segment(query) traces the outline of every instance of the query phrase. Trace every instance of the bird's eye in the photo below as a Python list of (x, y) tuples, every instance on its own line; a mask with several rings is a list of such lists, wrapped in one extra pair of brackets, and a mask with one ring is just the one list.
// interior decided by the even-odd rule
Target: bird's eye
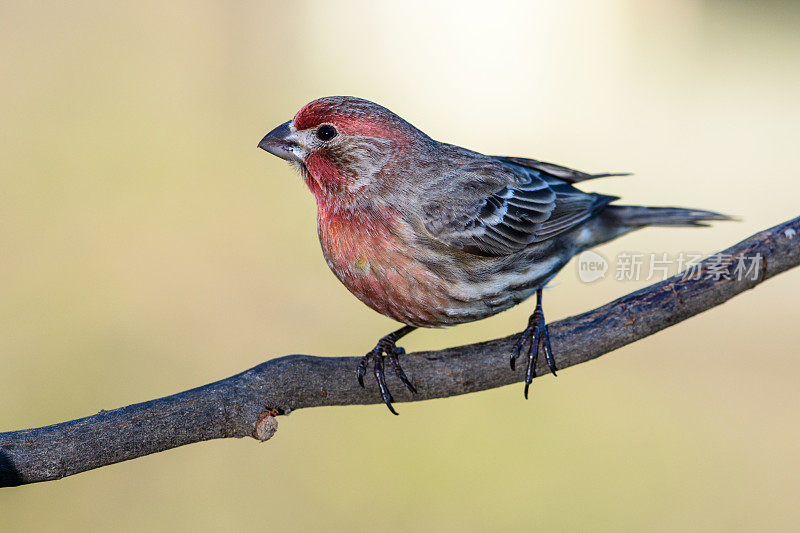
[(335, 137), (338, 133), (335, 127), (331, 125), (327, 124), (323, 124), (317, 129), (316, 134), (319, 139), (323, 141), (328, 141)]

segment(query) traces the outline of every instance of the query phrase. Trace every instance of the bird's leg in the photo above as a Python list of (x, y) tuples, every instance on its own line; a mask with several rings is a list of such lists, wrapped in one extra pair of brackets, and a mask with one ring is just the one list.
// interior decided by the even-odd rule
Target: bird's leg
[(370, 359), (374, 361), (374, 374), (384, 401), (391, 412), (396, 415), (398, 414), (392, 406), (393, 399), (388, 389), (385, 378), (384, 363), (387, 358), (397, 376), (406, 387), (413, 393), (417, 392), (415, 388), (402, 369), (397, 356), (405, 354), (405, 349), (396, 346), (396, 342), (401, 338), (416, 329), (416, 327), (407, 325), (381, 338), (373, 349), (362, 358), (356, 370), (357, 378), (360, 385), (364, 387), (363, 379)]
[(537, 360), (540, 348), (543, 349), (550, 370), (555, 377), (557, 370), (551, 347), (548, 330), (544, 316), (542, 305), (542, 289), (538, 289), (537, 294), (537, 303), (534, 312), (530, 317), (526, 328), (522, 333), (514, 346), (510, 360), (510, 366), (514, 371), (516, 360), (527, 343), (527, 364), (524, 395), (527, 400), (530, 384), (535, 376)]

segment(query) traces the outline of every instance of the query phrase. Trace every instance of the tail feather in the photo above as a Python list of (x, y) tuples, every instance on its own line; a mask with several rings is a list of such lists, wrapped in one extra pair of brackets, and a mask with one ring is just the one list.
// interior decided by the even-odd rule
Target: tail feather
[(734, 217), (710, 211), (683, 208), (612, 205), (607, 207), (604, 213), (613, 218), (621, 225), (630, 227), (653, 226), (708, 226), (710, 221), (736, 220)]

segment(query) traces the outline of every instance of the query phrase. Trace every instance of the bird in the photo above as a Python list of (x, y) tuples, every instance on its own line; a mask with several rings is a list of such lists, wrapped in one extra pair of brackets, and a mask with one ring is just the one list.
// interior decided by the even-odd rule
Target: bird
[(398, 115), (379, 104), (354, 96), (329, 96), (306, 103), (291, 119), (274, 128), (260, 140), (258, 147), (294, 165), (316, 201), (318, 238), (328, 266), (343, 285), (368, 307), (404, 325), (383, 337), (358, 363), (355, 376), (362, 387), (370, 364), (384, 404), (396, 415), (386, 377), (387, 364), (412, 394), (417, 391), (398, 360), (405, 352), (396, 342), (417, 328), (441, 328), (475, 321), (498, 314), (536, 295), (536, 305), (508, 358), (513, 371), (523, 352), (527, 361), (524, 394), (527, 399), (540, 351), (554, 376), (557, 370), (542, 304), (542, 290), (575, 254), (646, 226), (701, 226), (731, 217), (706, 210), (614, 204), (620, 197), (579, 190), (575, 185), (598, 178), (622, 175), (618, 173), (591, 174), (530, 158), (487, 155), (433, 139)]

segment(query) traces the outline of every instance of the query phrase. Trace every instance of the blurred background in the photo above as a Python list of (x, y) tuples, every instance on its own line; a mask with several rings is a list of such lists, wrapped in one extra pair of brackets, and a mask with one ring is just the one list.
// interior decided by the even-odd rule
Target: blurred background
[[(304, 2), (0, 2), (0, 431), (50, 424), (173, 393), (230, 375), (270, 358), (292, 353), (356, 356), (397, 325), (362, 306), (329, 272), (318, 247), (313, 199), (291, 167), (255, 147), (261, 136), (317, 96), (354, 94), (382, 103), (436, 138), (488, 153), (529, 156), (589, 171), (633, 171), (636, 176), (591, 182), (584, 189), (619, 195), (628, 203), (698, 207), (739, 215), (744, 222), (715, 225), (712, 229), (648, 229), (600, 248), (600, 253), (718, 251), (753, 233), (798, 215), (800, 115), (800, 3), (684, 0), (440, 3)], [(791, 530), (800, 518), (797, 325), (800, 271), (793, 271), (687, 322), (596, 360), (535, 381), (532, 400), (523, 402), (521, 385), (450, 399), (398, 405), (401, 416), (392, 418), (383, 406), (310, 409), (281, 418), (277, 436), (264, 445), (250, 439), (200, 443), (52, 482), (0, 491), (0, 529), (14, 531), (267, 529), (345, 531), (623, 530), (704, 531)], [(546, 294), (550, 321), (591, 309), (648, 283), (609, 279), (589, 285), (581, 283), (571, 262)], [(523, 329), (531, 304), (490, 319), (448, 330), (417, 332), (403, 343), (409, 351), (488, 339)]]

